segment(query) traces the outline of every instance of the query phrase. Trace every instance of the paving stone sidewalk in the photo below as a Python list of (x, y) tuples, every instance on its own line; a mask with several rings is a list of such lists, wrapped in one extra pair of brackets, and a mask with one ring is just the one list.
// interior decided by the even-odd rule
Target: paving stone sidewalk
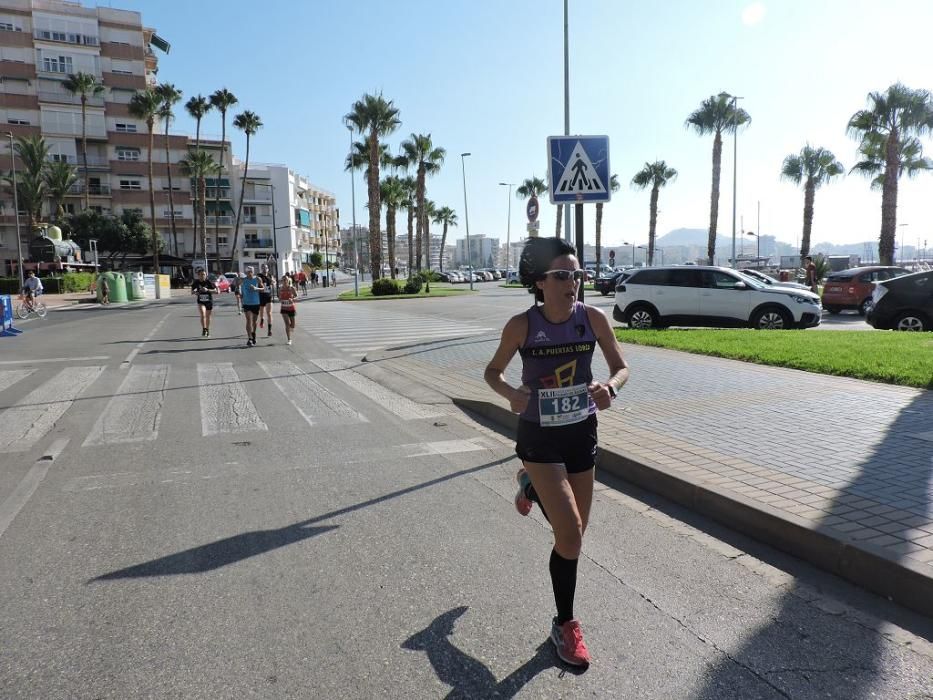
[[(933, 604), (923, 602), (933, 587), (933, 392), (802, 372), (640, 346), (624, 346), (633, 373), (612, 410), (599, 414), (601, 447), (637, 464), (652, 466), (655, 475), (667, 475), (767, 517), (768, 523), (751, 529), (775, 530), (774, 519), (788, 529), (770, 538), (770, 542), (930, 615)], [(495, 408), (501, 417), (508, 404), (485, 385), (481, 375), (498, 342), (498, 336), (480, 336), (366, 357), (392, 372), (430, 386), (453, 399), (479, 402)], [(520, 362), (516, 356), (506, 375), (510, 382), (520, 384)], [(607, 367), (598, 352), (594, 364), (595, 377), (608, 376)], [(830, 555), (840, 561), (820, 561)]]

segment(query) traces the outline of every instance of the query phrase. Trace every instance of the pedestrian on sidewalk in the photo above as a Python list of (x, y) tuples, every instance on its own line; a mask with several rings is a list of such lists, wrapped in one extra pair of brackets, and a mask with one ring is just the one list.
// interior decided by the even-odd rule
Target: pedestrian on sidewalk
[(197, 272), (197, 278), (192, 285), (191, 289), (191, 293), (197, 295), (197, 302), (202, 328), (202, 337), (210, 337), (210, 326), (213, 304), (213, 295), (217, 290), (215, 283), (207, 278), (207, 273), (203, 268), (199, 268)]
[(110, 301), (109, 297), (110, 289), (109, 281), (107, 277), (101, 277), (100, 281), (101, 305), (109, 305)]
[(285, 329), (287, 338), (287, 345), (292, 345), (292, 337), (295, 326), (295, 315), (296, 313), (295, 300), (297, 293), (292, 280), (287, 276), (283, 278), (282, 287), (279, 292), (280, 308), (280, 312)]
[(269, 273), (268, 265), (263, 264), (258, 277), (262, 284), (264, 291), (260, 291), (259, 300), (260, 309), (259, 312), (259, 328), (263, 327), (265, 321), (268, 325), (267, 337), (272, 337), (271, 321), (273, 281)]
[(805, 283), (813, 293), (818, 294), (818, 281), (817, 268), (811, 256), (805, 256), (805, 268), (806, 276)]
[[(521, 284), (534, 294), (535, 302), (527, 311), (512, 317), (504, 327), (499, 345), (483, 376), (491, 388), (509, 401), (511, 410), (520, 416), (515, 450), (523, 464), (516, 477), (520, 485), (514, 504), (521, 515), (528, 515), (535, 501), (552, 526), (555, 540), (548, 565), (558, 614), (552, 619), (551, 638), (562, 661), (585, 668), (591, 659), (573, 611), (578, 561), (591, 507), (597, 449), (597, 411), (607, 409), (628, 378), (629, 371), (608, 319), (600, 309), (577, 302), (579, 287), (585, 279), (573, 247), (558, 237), (529, 238), (521, 255), (519, 270)], [(598, 344), (609, 367), (610, 376), (603, 382), (594, 381), (590, 362)], [(522, 358), (522, 385), (516, 388), (507, 383), (503, 374), (517, 352)]]
[(246, 278), (242, 281), (241, 289), (247, 336), (247, 347), (255, 346), (256, 342), (256, 328), (257, 318), (261, 310), (260, 303), (260, 292), (264, 289), (261, 280), (256, 277), (254, 272), (254, 268), (250, 266), (246, 268)]

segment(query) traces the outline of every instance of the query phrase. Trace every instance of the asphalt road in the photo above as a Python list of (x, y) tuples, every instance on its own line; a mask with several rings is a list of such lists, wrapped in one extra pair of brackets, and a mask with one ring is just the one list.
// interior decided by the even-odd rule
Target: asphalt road
[(316, 329), (347, 314), (346, 335), (368, 326), (376, 337), (409, 318), (414, 329), (450, 319), (478, 334), (529, 303), (529, 295), (490, 286), (473, 297), (396, 303), (372, 303), (302, 302), (297, 342), (286, 347), (277, 317), (274, 337), (249, 350), (229, 298), (219, 303), (213, 338), (200, 339), (194, 304), (186, 300), (127, 309), (70, 309), (52, 313), (0, 348), (0, 698), (426, 698), (441, 697), (812, 698), (933, 698), (933, 625), (926, 621), (623, 484), (600, 484), (580, 570), (577, 606), (595, 662), (586, 674), (567, 673), (546, 640), (553, 602), (546, 571), (551, 534), (538, 513), (521, 519), (511, 504), (516, 463), (509, 440), (464, 415), (423, 388), (404, 386), (364, 364), (336, 325)]

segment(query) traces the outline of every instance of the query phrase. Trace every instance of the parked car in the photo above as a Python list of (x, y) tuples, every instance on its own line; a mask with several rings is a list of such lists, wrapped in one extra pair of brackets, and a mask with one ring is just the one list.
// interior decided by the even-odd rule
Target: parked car
[(615, 293), (617, 283), (620, 276), (624, 274), (623, 272), (614, 272), (606, 276), (597, 277), (593, 283), (594, 291), (600, 292), (604, 297), (611, 293)]
[(520, 284), (520, 278), (518, 270), (509, 270), (507, 277), (507, 284)]
[(844, 309), (856, 309), (860, 315), (865, 315), (871, 306), (872, 300), (872, 294), (875, 282), (882, 281), (910, 273), (905, 268), (893, 266), (866, 266), (830, 273), (825, 280), (822, 295), (823, 307), (831, 314), (835, 314)]
[(750, 269), (742, 269), (737, 271), (763, 283), (769, 286), (785, 287), (798, 289), (809, 290), (806, 285), (795, 282), (774, 280), (776, 279), (759, 271)]
[(643, 329), (669, 326), (750, 327), (758, 329), (809, 328), (820, 324), (822, 310), (818, 296), (808, 291), (765, 285), (728, 268), (709, 266), (666, 266), (636, 269), (616, 289), (616, 300), (613, 315), (617, 321), (627, 323), (629, 327)]
[(867, 312), (867, 322), (876, 329), (889, 329), (907, 331), (933, 331), (933, 271), (922, 271), (878, 282), (873, 292), (871, 308)]
[(209, 274), (208, 279), (214, 283), (219, 293), (227, 293), (231, 291), (231, 284), (229, 279), (225, 275)]

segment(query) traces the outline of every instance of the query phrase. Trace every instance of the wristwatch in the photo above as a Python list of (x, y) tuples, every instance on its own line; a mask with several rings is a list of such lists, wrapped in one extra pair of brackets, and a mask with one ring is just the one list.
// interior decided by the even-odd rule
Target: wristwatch
[(610, 384), (607, 383), (606, 386), (608, 391), (610, 395), (613, 400), (617, 397), (617, 392), (615, 388)]

